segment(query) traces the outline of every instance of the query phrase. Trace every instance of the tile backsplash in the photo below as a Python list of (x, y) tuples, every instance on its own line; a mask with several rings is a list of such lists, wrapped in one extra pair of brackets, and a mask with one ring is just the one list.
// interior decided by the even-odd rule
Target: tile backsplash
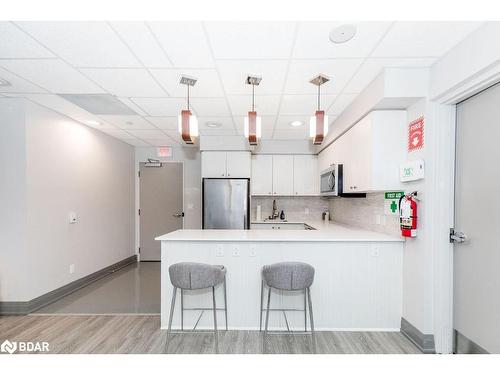
[(329, 208), (331, 220), (369, 230), (394, 235), (399, 235), (399, 223), (398, 216), (388, 215), (384, 215), (384, 193), (370, 193), (364, 198), (333, 198), (329, 200)]
[(261, 205), (262, 215), (262, 219), (269, 217), (272, 213), (272, 208), (273, 200), (276, 200), (279, 212), (284, 211), (287, 220), (321, 220), (322, 216), (322, 212), (329, 210), (329, 200), (318, 197), (267, 197), (253, 196), (251, 200), (251, 219), (255, 221), (256, 215), (256, 209), (257, 205)]

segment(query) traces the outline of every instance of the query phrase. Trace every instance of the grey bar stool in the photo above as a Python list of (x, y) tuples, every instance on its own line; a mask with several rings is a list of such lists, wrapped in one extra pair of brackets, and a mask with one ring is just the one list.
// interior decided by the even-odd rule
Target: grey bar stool
[[(312, 304), (311, 300), (310, 287), (313, 283), (315, 270), (311, 265), (300, 262), (282, 262), (264, 266), (262, 270), (261, 296), (260, 307), (260, 331), (262, 331), (262, 320), (263, 306), (264, 286), (268, 286), (267, 306), (266, 310), (265, 335), (268, 333), (269, 311), (282, 311), (284, 315), (287, 326), (287, 330), (290, 331), (286, 315), (286, 311), (304, 311), (304, 332), (307, 332), (307, 304), (309, 309), (311, 332), (314, 341), (314, 325)], [(270, 309), (271, 291), (272, 288), (279, 290), (292, 291), (298, 291), (302, 290), (304, 294), (304, 309)]]
[[(209, 310), (213, 310), (214, 331), (216, 351), (218, 352), (218, 336), (216, 310), (217, 311), (215, 296), (215, 287), (223, 282), (224, 304), (224, 309), (218, 309), (224, 311), (225, 315), (225, 320), (226, 330), (228, 329), (227, 320), (227, 306), (226, 283), (226, 268), (221, 265), (212, 265), (199, 263), (185, 262), (173, 264), (169, 268), (169, 274), (173, 289), (165, 350), (167, 352), (176, 299), (177, 289), (180, 289), (181, 295), (181, 331), (184, 331), (184, 319), (183, 315), (185, 310), (196, 310), (201, 311), (200, 315), (192, 331), (194, 331), (204, 311)], [(212, 298), (213, 304), (212, 308), (184, 308), (184, 291), (187, 290), (208, 289), (206, 288), (212, 288)]]

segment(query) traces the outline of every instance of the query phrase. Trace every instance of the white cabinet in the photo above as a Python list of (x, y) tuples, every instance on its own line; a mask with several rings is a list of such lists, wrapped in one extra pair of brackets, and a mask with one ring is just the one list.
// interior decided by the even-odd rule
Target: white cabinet
[(232, 178), (251, 178), (251, 156), (250, 152), (242, 151), (235, 151), (233, 152), (226, 152), (226, 168), (227, 177)]
[(382, 111), (372, 111), (357, 123), (320, 154), (320, 164), (323, 168), (332, 163), (343, 164), (343, 187), (344, 193), (351, 193), (376, 191), (395, 190), (401, 189), (402, 185), (399, 179), (399, 164), (406, 160), (406, 111), (400, 110), (386, 110)]
[(315, 195), (319, 195), (318, 157), (314, 155), (252, 155), (252, 175), (251, 179), (252, 191), (252, 195), (300, 196)]
[(252, 155), (252, 164), (251, 168), (252, 172), (251, 176), (251, 187), (252, 195), (272, 195), (273, 189), (273, 168), (272, 155)]
[(294, 179), (293, 178), (293, 155), (273, 155), (273, 195), (293, 195), (294, 191), (293, 186)]
[(307, 224), (299, 223), (298, 223), (276, 222), (278, 223), (257, 223), (251, 224), (251, 228), (253, 229), (264, 230), (305, 230), (309, 227), (305, 225)]
[(319, 191), (318, 157), (314, 155), (293, 155), (293, 194), (305, 196), (310, 195), (318, 195)]
[(250, 152), (242, 151), (231, 151), (227, 152), (223, 151), (203, 151), (201, 156), (202, 162), (202, 177), (211, 178), (250, 178), (251, 174), (251, 157)]

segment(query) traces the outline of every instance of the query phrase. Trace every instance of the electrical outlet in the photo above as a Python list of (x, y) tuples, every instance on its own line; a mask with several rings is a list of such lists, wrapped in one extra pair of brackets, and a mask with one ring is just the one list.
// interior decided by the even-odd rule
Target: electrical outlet
[(224, 249), (222, 244), (218, 244), (216, 247), (216, 256), (219, 257), (223, 257), (224, 255)]
[(372, 248), (371, 251), (371, 256), (374, 257), (379, 257), (379, 249), (377, 248)]
[(233, 245), (233, 249), (232, 254), (233, 257), (239, 257), (240, 255), (240, 249), (239, 245)]
[(255, 257), (256, 255), (256, 246), (257, 245), (254, 244), (250, 245), (249, 254), (250, 257)]
[(375, 217), (375, 223), (378, 225), (382, 224), (381, 223), (381, 215), (378, 215), (378, 213)]
[(75, 272), (75, 264), (70, 264), (69, 267), (69, 273), (72, 274)]

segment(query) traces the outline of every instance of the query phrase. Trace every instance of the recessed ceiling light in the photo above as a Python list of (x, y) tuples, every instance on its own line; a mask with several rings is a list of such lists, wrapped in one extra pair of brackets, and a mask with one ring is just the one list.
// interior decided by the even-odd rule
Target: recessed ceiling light
[(331, 42), (338, 44), (344, 43), (352, 39), (355, 35), (357, 30), (355, 25), (350, 24), (345, 24), (338, 27), (337, 27), (330, 32), (329, 38)]
[(8, 81), (2, 78), (0, 78), (0, 86), (2, 87), (6, 87), (11, 86), (11, 83)]
[(222, 124), (218, 122), (207, 122), (204, 124), (208, 127), (213, 128), (218, 128), (222, 126)]
[(100, 122), (93, 120), (89, 120), (85, 122), (89, 125), (100, 125)]
[(291, 121), (290, 124), (292, 127), (298, 127), (303, 125), (303, 122), (298, 120), (294, 120), (296, 121)]

